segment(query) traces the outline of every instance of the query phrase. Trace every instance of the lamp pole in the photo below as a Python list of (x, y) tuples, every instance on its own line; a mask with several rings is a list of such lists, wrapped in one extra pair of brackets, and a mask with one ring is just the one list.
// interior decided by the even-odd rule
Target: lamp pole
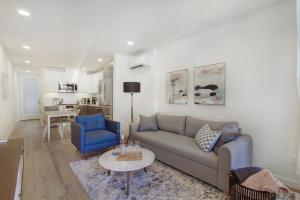
[(131, 123), (133, 123), (133, 93), (131, 93)]

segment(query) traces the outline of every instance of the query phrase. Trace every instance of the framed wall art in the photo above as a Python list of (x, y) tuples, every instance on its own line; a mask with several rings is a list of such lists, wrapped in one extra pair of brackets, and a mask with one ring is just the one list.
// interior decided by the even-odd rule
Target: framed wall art
[(224, 105), (225, 103), (225, 63), (218, 63), (216, 64), (208, 65), (194, 68), (194, 103), (197, 104), (220, 105)]
[(166, 96), (167, 102), (169, 104), (187, 104), (188, 100), (188, 72), (186, 68), (185, 70), (181, 70), (170, 72), (167, 73)]
[(8, 74), (6, 73), (2, 73), (2, 96), (3, 98), (7, 98), (8, 96)]

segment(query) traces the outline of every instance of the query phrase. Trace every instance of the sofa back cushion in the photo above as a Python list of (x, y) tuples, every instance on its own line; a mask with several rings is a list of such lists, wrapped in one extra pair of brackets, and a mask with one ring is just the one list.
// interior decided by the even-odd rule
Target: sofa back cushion
[(239, 123), (235, 121), (227, 121), (229, 122), (223, 121), (210, 121), (199, 119), (187, 116), (186, 122), (185, 135), (191, 137), (195, 137), (196, 134), (198, 130), (204, 126), (206, 124), (208, 124), (211, 129), (211, 130), (216, 131), (229, 132), (238, 134), (240, 130), (239, 127)]
[(139, 128), (139, 132), (152, 131), (158, 131), (156, 116), (157, 115), (153, 115), (149, 117), (148, 117), (141, 115), (140, 116), (140, 121)]
[(186, 117), (184, 116), (178, 116), (162, 115), (164, 114), (157, 113), (157, 124), (159, 129), (161, 130), (179, 134), (184, 135), (185, 125), (186, 121)]
[(102, 130), (106, 129), (105, 118), (103, 114), (97, 114), (93, 115), (87, 115), (77, 116), (75, 121), (80, 124), (83, 125), (86, 131), (101, 130)]

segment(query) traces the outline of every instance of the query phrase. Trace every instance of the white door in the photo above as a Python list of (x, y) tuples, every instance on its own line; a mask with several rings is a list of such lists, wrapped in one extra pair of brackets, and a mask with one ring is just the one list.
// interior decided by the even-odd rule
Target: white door
[(32, 75), (23, 75), (23, 73), (20, 77), (20, 90), (21, 110), (21, 120), (35, 119), (39, 119), (39, 89), (38, 85), (39, 81), (38, 76)]

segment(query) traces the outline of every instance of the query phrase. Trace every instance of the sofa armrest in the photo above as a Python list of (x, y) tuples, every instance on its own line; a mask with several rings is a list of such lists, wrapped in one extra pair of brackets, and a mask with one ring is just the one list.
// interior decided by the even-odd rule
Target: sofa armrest
[(120, 143), (120, 122), (115, 121), (107, 119), (105, 121), (106, 125), (106, 129), (116, 134), (117, 134), (117, 139), (119, 145)]
[(134, 133), (136, 133), (137, 132), (139, 128), (139, 124), (141, 123), (138, 122), (133, 123), (129, 124), (129, 139), (132, 140), (133, 138)]
[(229, 172), (234, 169), (251, 166), (252, 164), (252, 139), (250, 135), (246, 135), (244, 134), (234, 141), (228, 143), (224, 145), (219, 148), (218, 157), (218, 188), (226, 192), (229, 192)]
[(81, 125), (75, 122), (72, 122), (71, 125), (71, 140), (73, 145), (81, 152), (85, 151), (84, 150), (85, 133), (85, 131), (84, 126)]

